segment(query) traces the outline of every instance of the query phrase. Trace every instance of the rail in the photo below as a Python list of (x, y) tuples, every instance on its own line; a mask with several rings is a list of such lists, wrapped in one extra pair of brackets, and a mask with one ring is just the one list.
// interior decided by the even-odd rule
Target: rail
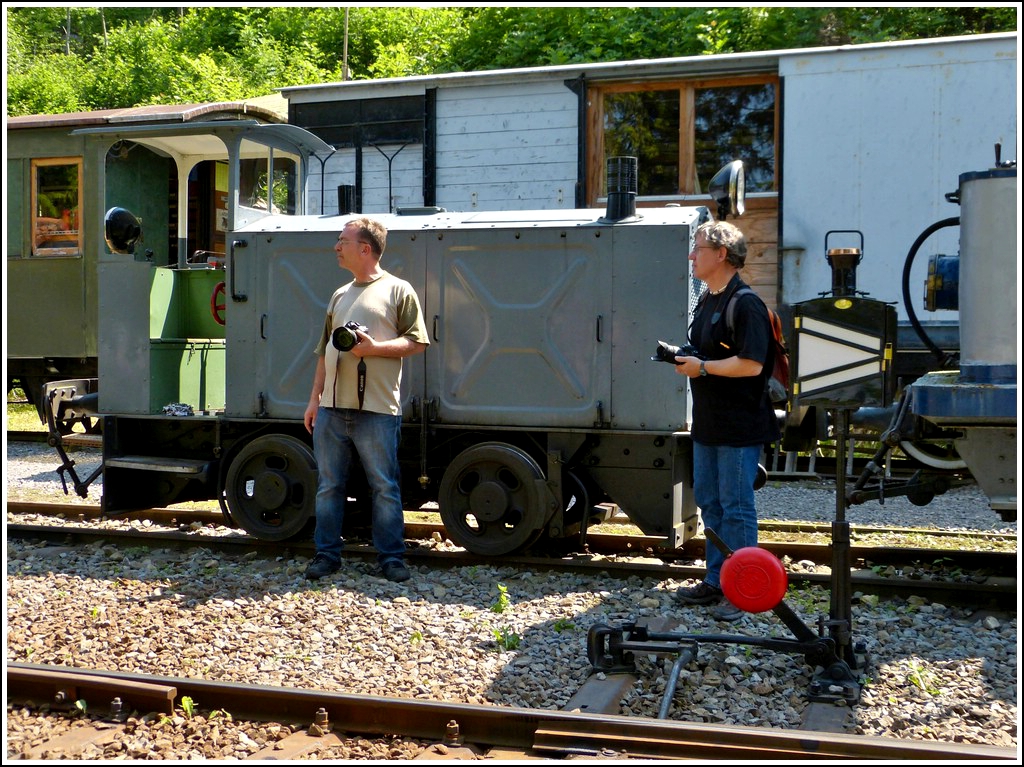
[(876, 738), (805, 730), (786, 730), (632, 718), (617, 715), (485, 706), (218, 682), (190, 678), (153, 676), (113, 671), (62, 668), (33, 664), (7, 663), (7, 701), (48, 700), (56, 704), (70, 704), (69, 693), (98, 701), (110, 701), (114, 710), (162, 711), (186, 695), (206, 708), (225, 710), (238, 719), (308, 722), (314, 733), (327, 733), (332, 725), (349, 733), (398, 735), (444, 742), (456, 731), (462, 741), (480, 746), (530, 750), (544, 757), (612, 754), (640, 759), (830, 759), (841, 758), (933, 760), (1016, 760), (1016, 750), (990, 746)]

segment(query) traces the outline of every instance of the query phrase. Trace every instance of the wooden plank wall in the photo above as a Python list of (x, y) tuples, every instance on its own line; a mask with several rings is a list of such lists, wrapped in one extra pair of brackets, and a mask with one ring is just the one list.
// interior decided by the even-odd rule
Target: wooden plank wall
[(747, 239), (748, 253), (745, 267), (741, 272), (741, 276), (762, 298), (770, 308), (777, 310), (779, 290), (778, 278), (778, 205), (776, 197), (747, 198), (745, 214), (737, 219), (727, 219), (743, 231)]
[(571, 209), (574, 205), (577, 176), (578, 105), (576, 96), (559, 80), (512, 83), (500, 87), (482, 86), (439, 89), (437, 97), (437, 204), (450, 210), (502, 210)]

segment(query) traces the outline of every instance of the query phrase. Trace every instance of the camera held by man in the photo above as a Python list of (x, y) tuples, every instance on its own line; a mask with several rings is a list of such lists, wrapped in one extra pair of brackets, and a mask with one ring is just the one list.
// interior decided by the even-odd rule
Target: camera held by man
[(653, 361), (660, 361), (669, 363), (674, 365), (678, 364), (675, 357), (694, 357), (703, 360), (707, 359), (695, 347), (688, 343), (681, 346), (675, 346), (659, 340), (655, 355), (650, 358)]
[(361, 342), (361, 340), (357, 332), (368, 333), (368, 327), (359, 324), (354, 321), (350, 321), (335, 329), (332, 335), (332, 343), (336, 349), (342, 352), (350, 351), (354, 346)]

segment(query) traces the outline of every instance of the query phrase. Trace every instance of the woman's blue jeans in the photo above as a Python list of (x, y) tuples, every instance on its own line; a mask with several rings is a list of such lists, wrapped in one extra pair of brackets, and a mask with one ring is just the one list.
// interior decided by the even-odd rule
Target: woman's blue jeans
[(342, 531), (348, 484), (355, 456), (361, 461), (370, 487), (372, 504), (372, 538), (381, 565), (396, 561), (401, 562), (405, 551), (404, 520), (399, 478), (398, 449), (401, 431), (401, 416), (348, 409), (335, 409), (320, 407), (313, 431), (314, 452), (319, 472), (318, 487), (315, 505), (316, 523), (314, 538), (317, 552), (339, 563), (343, 546)]
[[(694, 495), (696, 504), (700, 509), (704, 527), (712, 529), (732, 551), (749, 546), (756, 546), (758, 538), (757, 517), (753, 487), (762, 450), (760, 445), (740, 447), (708, 446), (693, 441), (694, 468)], [(720, 571), (725, 557), (709, 539), (706, 543), (706, 583), (720, 588)]]

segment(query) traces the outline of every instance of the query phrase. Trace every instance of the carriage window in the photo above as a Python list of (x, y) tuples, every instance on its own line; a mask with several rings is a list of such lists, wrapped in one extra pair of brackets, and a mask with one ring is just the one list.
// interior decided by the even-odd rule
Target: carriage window
[(638, 196), (664, 197), (706, 194), (708, 182), (721, 167), (736, 158), (744, 161), (748, 192), (775, 192), (777, 78), (749, 75), (726, 80), (620, 84), (592, 87), (590, 101), (593, 112), (588, 122), (594, 128), (588, 140), (596, 150), (588, 170), (591, 204), (605, 194), (605, 168), (607, 157), (634, 156), (638, 158)]
[(274, 156), (272, 166), (268, 159), (252, 160), (242, 160), (240, 198), (243, 205), (270, 212), (275, 215), (294, 215), (297, 211), (296, 201), (298, 182), (298, 161), (292, 157), (280, 152)]
[(750, 192), (769, 192), (774, 190), (775, 162), (775, 93), (772, 84), (758, 84), (695, 89), (694, 130), (695, 193), (707, 192), (707, 184), (719, 169), (735, 159), (742, 159), (744, 163), (746, 190)]
[(77, 256), (81, 254), (80, 212), (82, 163), (80, 158), (32, 160), (32, 206), (33, 256)]
[(679, 185), (679, 131), (680, 97), (676, 89), (644, 92), (610, 93), (605, 96), (604, 130), (606, 157), (633, 156), (638, 158), (638, 194), (642, 196), (676, 193)]

